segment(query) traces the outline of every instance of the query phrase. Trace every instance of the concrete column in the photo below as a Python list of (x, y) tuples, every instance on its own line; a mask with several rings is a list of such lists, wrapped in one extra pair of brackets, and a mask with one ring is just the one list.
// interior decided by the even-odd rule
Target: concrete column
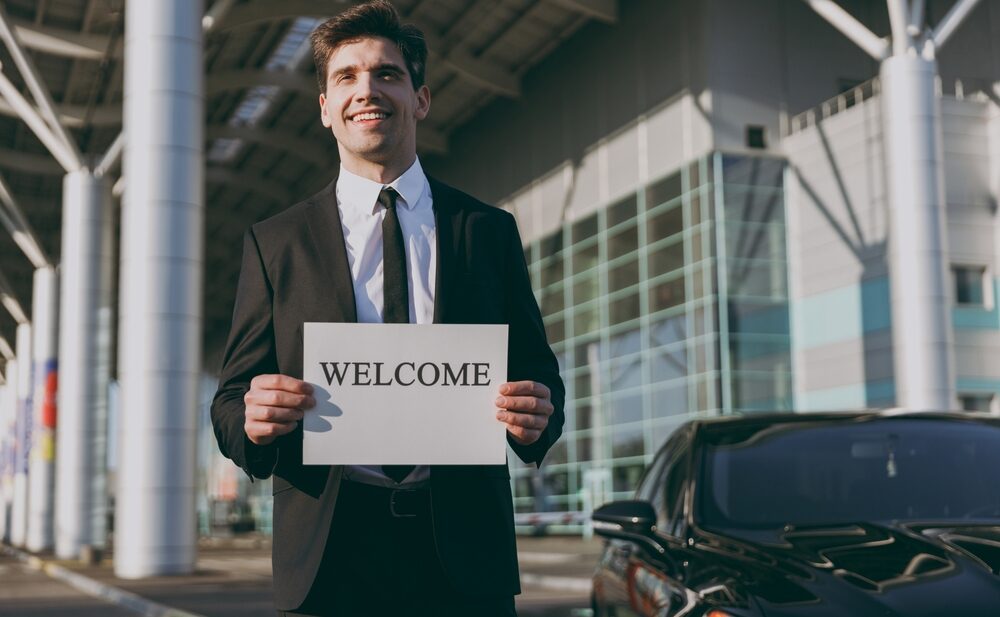
[(52, 548), (54, 541), (53, 527), (54, 513), (56, 403), (58, 372), (57, 360), (58, 346), (58, 275), (54, 266), (43, 266), (35, 270), (32, 307), (33, 341), (32, 346), (33, 368), (33, 383), (31, 449), (29, 464), (28, 526), (26, 548), (35, 552)]
[(935, 91), (936, 61), (913, 55), (900, 55), (884, 60), (881, 67), (882, 107), (890, 221), (889, 243), (896, 397), (897, 405), (911, 410), (946, 410), (955, 407), (955, 376), (950, 297), (947, 285), (948, 256), (945, 239), (945, 214), (940, 104)]
[(15, 412), (16, 404), (12, 396), (15, 388), (16, 360), (10, 360), (6, 363), (4, 375), (5, 379), (4, 384), (0, 386), (0, 439), (2, 443), (0, 447), (0, 541), (10, 542), (10, 514), (13, 490), (14, 448), (16, 432), (15, 423)]
[(100, 313), (109, 311), (111, 294), (112, 240), (110, 213), (110, 186), (104, 178), (96, 178), (87, 169), (67, 174), (64, 180), (63, 199), (61, 298), (59, 352), (59, 427), (57, 438), (55, 540), (56, 556), (62, 559), (78, 558), (82, 546), (95, 546), (92, 518), (96, 508), (102, 511), (106, 498), (105, 492), (95, 493), (94, 478), (105, 474), (106, 417), (100, 418), (100, 401), (105, 400), (108, 383), (108, 361), (100, 362), (99, 340), (102, 326)]
[(25, 546), (27, 534), (28, 502), (28, 474), (31, 440), (32, 406), (32, 359), (31, 355), (32, 337), (32, 325), (25, 323), (18, 325), (16, 333), (16, 368), (15, 394), (16, 432), (14, 457), (15, 461), (11, 521), (11, 543), (16, 546)]
[(196, 510), (195, 499), (197, 398), (201, 351), (204, 201), (203, 190), (203, 70), (201, 25), (202, 1), (130, 0), (126, 9), (124, 99), (124, 174), (127, 178), (122, 213), (119, 361), (121, 407), (115, 541), (115, 572), (119, 577), (132, 578), (193, 571), (196, 555)]

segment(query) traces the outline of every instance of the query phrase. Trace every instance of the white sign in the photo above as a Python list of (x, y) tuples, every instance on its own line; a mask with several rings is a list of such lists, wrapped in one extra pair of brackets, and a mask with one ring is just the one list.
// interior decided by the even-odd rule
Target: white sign
[(504, 464), (506, 460), (506, 426), (496, 419), (498, 387), (507, 381), (507, 325), (304, 323), (304, 380), (313, 386), (317, 405), (304, 414), (303, 463), (340, 465), (431, 464)]

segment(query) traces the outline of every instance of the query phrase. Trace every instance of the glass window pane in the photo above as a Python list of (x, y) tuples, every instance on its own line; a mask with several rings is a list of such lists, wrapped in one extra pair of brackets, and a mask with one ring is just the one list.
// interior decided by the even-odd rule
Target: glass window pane
[(633, 226), (615, 233), (608, 237), (608, 259), (614, 259), (626, 255), (635, 251), (638, 245), (638, 232), (636, 227)]
[[(609, 391), (613, 392), (627, 389), (640, 387), (643, 381), (642, 374), (642, 364), (641, 357), (637, 355), (630, 358), (624, 358), (612, 361), (610, 368), (610, 386)], [(641, 419), (641, 399), (640, 397), (638, 415), (632, 419), (637, 420)]]
[(554, 255), (563, 249), (563, 232), (561, 230), (541, 240), (539, 244), (540, 251), (539, 258), (543, 259)]
[(674, 271), (684, 266), (684, 242), (679, 241), (657, 248), (649, 257), (648, 274), (651, 278), (659, 275)]
[(964, 266), (953, 266), (953, 272), (955, 284), (955, 296), (957, 304), (974, 305), (984, 305), (984, 300), (983, 281), (985, 268)]
[(658, 283), (651, 288), (649, 296), (650, 312), (654, 312), (675, 306), (682, 305), (685, 301), (685, 281), (683, 276), (675, 279)]
[(614, 204), (607, 209), (607, 226), (610, 228), (621, 223), (635, 219), (637, 212), (637, 195), (633, 194)]
[[(644, 432), (640, 424), (631, 426), (612, 426), (612, 457), (618, 458), (641, 455), (644, 451)], [(640, 478), (642, 465), (640, 465), (640, 473), (635, 476), (627, 490), (633, 490), (637, 485)]]
[(608, 273), (609, 291), (612, 293), (629, 287), (639, 282), (639, 265), (637, 260), (633, 259), (624, 263), (616, 265), (610, 268)]
[[(654, 388), (652, 396), (652, 416), (655, 418), (664, 418), (688, 413), (688, 387), (685, 381), (664, 387)], [(671, 430), (677, 426), (672, 423), (669, 426)]]
[(686, 340), (687, 334), (686, 316), (682, 314), (655, 320), (650, 327), (650, 339), (651, 346), (660, 346), (669, 345)]
[(779, 159), (730, 155), (724, 155), (722, 163), (724, 183), (731, 184), (749, 185), (773, 187), (781, 187), (783, 183), (784, 162)]
[(573, 274), (579, 274), (597, 266), (599, 261), (599, 248), (597, 243), (594, 243), (589, 246), (582, 248), (576, 248), (573, 260)]
[(560, 342), (565, 339), (564, 324), (564, 319), (558, 319), (545, 326), (545, 330), (548, 343), (552, 344)]
[[(614, 491), (634, 491), (642, 477), (642, 474), (645, 466), (641, 463), (632, 463), (627, 465), (617, 466), (613, 469), (612, 480), (612, 487)], [(642, 454), (641, 442), (639, 442), (638, 454)], [(632, 448), (628, 449), (622, 448), (623, 452), (632, 451)], [(621, 455), (626, 457), (626, 454)]]
[(542, 293), (541, 309), (543, 316), (554, 314), (563, 310), (565, 305), (564, 298), (564, 291), (562, 285), (545, 288)]
[(617, 426), (625, 423), (642, 421), (643, 415), (643, 409), (642, 396), (639, 394), (628, 395), (615, 397), (609, 400), (608, 405), (610, 409), (610, 414), (609, 421)]
[(579, 305), (590, 301), (599, 297), (599, 281), (596, 272), (592, 272), (591, 274), (578, 278), (573, 286), (573, 305)]
[(598, 221), (596, 213), (573, 224), (572, 229), (572, 244), (578, 244), (583, 241), (596, 236), (598, 232)]
[(683, 345), (666, 348), (660, 348), (653, 351), (651, 357), (651, 378), (653, 383), (663, 382), (682, 378), (688, 376), (688, 368), (687, 347)]
[(701, 201), (698, 192), (690, 193), (689, 204), (689, 225), (692, 226), (699, 224), (703, 219), (701, 209)]
[(680, 232), (683, 230), (683, 208), (678, 204), (665, 211), (660, 211), (650, 215), (647, 220), (647, 242), (652, 243)]
[(561, 282), (564, 277), (564, 261), (561, 255), (550, 259), (542, 265), (541, 282), (542, 287), (548, 287), (554, 284)]
[(650, 186), (646, 190), (646, 209), (649, 210), (657, 206), (667, 202), (681, 195), (682, 191), (682, 182), (680, 173), (678, 172), (659, 181)]
[(582, 309), (578, 308), (574, 310), (574, 318), (573, 322), (574, 328), (574, 336), (578, 336), (596, 332), (600, 326), (600, 307), (598, 303), (594, 303), (587, 308)]
[(632, 293), (625, 297), (614, 300), (610, 303), (610, 322), (612, 325), (626, 322), (633, 319), (637, 319), (640, 315), (640, 299), (638, 293)]
[(783, 195), (781, 190), (773, 188), (735, 187), (728, 186), (724, 190), (725, 200), (725, 216), (728, 221), (743, 221), (763, 223), (768, 222), (784, 222)]

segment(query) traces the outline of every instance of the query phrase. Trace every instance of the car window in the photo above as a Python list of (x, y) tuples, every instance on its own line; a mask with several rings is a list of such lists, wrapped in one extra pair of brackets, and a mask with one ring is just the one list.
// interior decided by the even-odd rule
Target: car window
[(699, 517), (704, 526), (749, 529), (775, 529), (790, 524), (798, 526), (839, 524), (857, 521), (903, 520), (944, 521), (1000, 518), (1000, 487), (996, 470), (1000, 468), (1000, 426), (984, 423), (905, 418), (860, 422), (817, 422), (777, 425), (743, 433), (733, 433), (706, 447), (702, 477), (706, 490), (699, 492)]
[(665, 476), (664, 489), (664, 518), (663, 522), (658, 521), (658, 525), (673, 536), (680, 537), (684, 528), (684, 492), (688, 482), (689, 458), (685, 449), (672, 465)]
[[(673, 534), (676, 511), (676, 494), (686, 474), (686, 469), (680, 469), (679, 460), (687, 460), (685, 454), (688, 431), (682, 428), (675, 432), (668, 440), (648, 470), (637, 491), (637, 498), (648, 501), (652, 504), (657, 515), (657, 527), (666, 533)], [(671, 483), (671, 489), (665, 490), (667, 483)]]

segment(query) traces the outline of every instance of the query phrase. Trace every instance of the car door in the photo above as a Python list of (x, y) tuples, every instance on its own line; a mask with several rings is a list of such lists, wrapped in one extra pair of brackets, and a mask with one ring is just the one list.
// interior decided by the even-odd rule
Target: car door
[[(683, 573), (680, 565), (684, 546), (680, 537), (684, 530), (686, 494), (688, 483), (690, 430), (681, 429), (670, 438), (648, 470), (637, 491), (635, 498), (650, 501), (657, 513), (657, 530), (650, 542), (613, 540), (606, 554), (618, 576), (618, 584), (614, 590), (606, 589), (604, 594), (608, 607), (607, 616), (612, 617), (671, 617), (685, 607), (687, 595), (682, 581)], [(664, 550), (661, 554), (656, 545)]]

